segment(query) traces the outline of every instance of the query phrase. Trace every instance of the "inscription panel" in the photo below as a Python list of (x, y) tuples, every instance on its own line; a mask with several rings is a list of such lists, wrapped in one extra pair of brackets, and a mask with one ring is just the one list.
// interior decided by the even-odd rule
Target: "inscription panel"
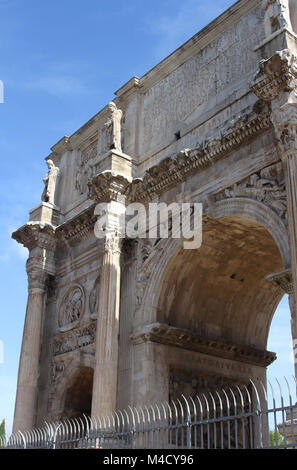
[(180, 122), (191, 121), (205, 109), (207, 100), (213, 107), (219, 99), (218, 95), (226, 97), (233, 92), (232, 88), (228, 91), (228, 87), (247, 76), (257, 68), (257, 59), (253, 49), (263, 39), (264, 33), (262, 21), (262, 10), (258, 7), (232, 27), (225, 31), (220, 37), (216, 39), (165, 78), (156, 84), (144, 94), (143, 99), (141, 129), (142, 127), (142, 139), (141, 154), (146, 154), (153, 150), (152, 146), (156, 147), (173, 132), (173, 127)]

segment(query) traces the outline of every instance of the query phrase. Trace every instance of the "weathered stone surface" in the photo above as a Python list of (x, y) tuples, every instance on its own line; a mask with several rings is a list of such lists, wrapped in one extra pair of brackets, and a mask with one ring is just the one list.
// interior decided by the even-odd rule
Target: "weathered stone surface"
[[(116, 92), (116, 97), (70, 137), (65, 136), (51, 148), (41, 205), (30, 212), (30, 221), (12, 235), (30, 251), (27, 267), (29, 284), (28, 303), (20, 365), (14, 429), (30, 427), (46, 419), (93, 414), (108, 414), (117, 408), (167, 400), (179, 393), (195, 393), (208, 387), (248, 383), (249, 378), (265, 380), (266, 368), (276, 357), (266, 349), (271, 318), (284, 292), (289, 293), (292, 316), (292, 338), (297, 339), (296, 303), (297, 293), (297, 197), (296, 28), (294, 3), (283, 0), (241, 0), (141, 78), (133, 77)], [(121, 239), (119, 207), (132, 202), (143, 203), (146, 209), (151, 202), (203, 203), (203, 231), (201, 248), (185, 251), (181, 239)], [(98, 214), (95, 209), (98, 203), (108, 203), (107, 220), (108, 229), (102, 239), (96, 238), (94, 229)]]

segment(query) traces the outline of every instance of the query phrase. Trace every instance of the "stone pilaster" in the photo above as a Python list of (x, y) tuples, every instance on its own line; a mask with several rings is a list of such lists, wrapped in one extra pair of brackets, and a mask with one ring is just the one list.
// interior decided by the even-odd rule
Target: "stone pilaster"
[(13, 431), (29, 429), (33, 428), (36, 423), (38, 389), (39, 367), (41, 340), (43, 316), (46, 297), (46, 288), (47, 278), (49, 274), (54, 275), (54, 257), (55, 243), (54, 230), (52, 226), (43, 224), (36, 222), (30, 222), (13, 234), (13, 238), (28, 248), (30, 253), (27, 262), (26, 267), (28, 278), (28, 297), (21, 352), (18, 375), (17, 391), (15, 409)]
[[(293, 345), (297, 340), (297, 327), (296, 314), (297, 310), (296, 306), (297, 302), (297, 58), (290, 50), (286, 49), (277, 52), (270, 58), (261, 62), (259, 72), (251, 85), (252, 91), (262, 100), (270, 103), (271, 111), (271, 120), (274, 126), (277, 142), (277, 150), (284, 169), (287, 197), (288, 227), (290, 248), (291, 270), (290, 292), (288, 292), (290, 300), (292, 333)], [(279, 273), (279, 276), (275, 275), (267, 280), (272, 280), (277, 283), (283, 288), (285, 279), (284, 273)], [(295, 372), (297, 376), (297, 368), (295, 363)]]
[[(287, 200), (288, 222), (290, 248), (291, 268), (292, 275), (291, 286), (291, 291), (289, 295), (291, 314), (291, 320), (293, 344), (297, 342), (297, 324), (296, 319), (297, 305), (297, 107), (295, 104), (287, 103), (273, 112), (273, 119), (275, 126), (279, 144), (279, 149), (284, 168), (286, 182)], [(295, 362), (295, 373), (297, 377), (297, 366)]]
[(95, 214), (105, 218), (105, 232), (100, 234), (95, 228), (95, 235), (103, 240), (104, 249), (100, 275), (101, 279), (98, 305), (96, 343), (96, 362), (94, 374), (91, 416), (98, 416), (114, 412), (116, 408), (117, 395), (118, 362), (119, 340), (120, 287), (121, 267), (121, 234), (122, 222), (121, 218), (125, 205), (123, 196), (128, 185), (131, 181), (130, 177), (107, 170), (93, 178), (89, 186), (89, 196), (98, 204), (104, 205), (95, 207)]

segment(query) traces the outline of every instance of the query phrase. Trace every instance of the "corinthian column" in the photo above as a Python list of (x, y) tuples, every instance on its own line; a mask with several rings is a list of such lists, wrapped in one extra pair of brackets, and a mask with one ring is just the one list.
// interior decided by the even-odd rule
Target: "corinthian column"
[[(288, 222), (290, 249), (291, 266), (292, 276), (292, 291), (289, 298), (290, 302), (291, 320), (293, 343), (295, 345), (297, 338), (297, 324), (296, 320), (297, 304), (297, 105), (289, 102), (283, 105), (279, 108), (275, 109), (272, 116), (278, 138), (280, 154), (284, 167), (286, 181), (287, 201)], [(297, 377), (297, 368), (295, 362), (295, 372)]]
[(122, 229), (122, 219), (125, 207), (123, 195), (131, 179), (111, 171), (106, 171), (94, 177), (89, 186), (89, 197), (97, 203), (95, 214), (99, 217), (95, 229), (95, 235), (102, 240), (98, 243), (103, 245), (103, 257), (100, 277), (101, 277), (97, 317), (96, 350), (96, 363), (94, 373), (92, 403), (91, 413), (93, 417), (115, 412), (117, 396), (118, 361), (120, 308), (121, 241)]
[(117, 378), (118, 368), (118, 346), (119, 324), (120, 288), (120, 250), (121, 240), (115, 233), (107, 235), (104, 241), (104, 249), (101, 272), (101, 278), (98, 310), (96, 348), (96, 365), (94, 373), (92, 404), (92, 416), (98, 416), (102, 414), (108, 414), (116, 409)]
[[(277, 140), (277, 149), (284, 168), (286, 182), (288, 225), (290, 251), (292, 283), (290, 294), (291, 321), (293, 344), (295, 344), (297, 339), (297, 323), (296, 319), (297, 305), (297, 57), (289, 49), (287, 49), (277, 52), (270, 58), (260, 63), (260, 69), (251, 86), (255, 94), (262, 100), (270, 103), (271, 109), (271, 120), (274, 127)], [(297, 368), (295, 362), (295, 372), (297, 377)]]
[(38, 223), (28, 223), (13, 234), (13, 238), (24, 245), (29, 248), (30, 252), (26, 267), (28, 276), (28, 297), (21, 352), (18, 375), (17, 391), (15, 407), (13, 431), (29, 429), (33, 428), (36, 423), (40, 349), (41, 343), (42, 325), (46, 293), (46, 282), (48, 273), (54, 275), (54, 270), (53, 255), (55, 243), (53, 236), (53, 230), (51, 226), (45, 226)]

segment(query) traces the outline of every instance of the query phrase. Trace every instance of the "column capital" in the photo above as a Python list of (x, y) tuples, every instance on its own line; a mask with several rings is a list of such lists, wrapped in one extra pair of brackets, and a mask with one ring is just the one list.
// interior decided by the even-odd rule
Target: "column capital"
[(281, 51), (277, 51), (274, 55), (267, 59), (261, 61), (259, 65), (259, 70), (251, 84), (251, 88), (258, 98), (266, 102), (270, 102), (278, 98), (281, 92), (290, 92), (296, 89), (297, 85), (297, 56), (288, 49), (285, 49)]
[(289, 294), (289, 295), (293, 293), (293, 286), (292, 273), (291, 269), (286, 269), (286, 270), (276, 273), (271, 274), (266, 277), (266, 280), (271, 283), (278, 287), (282, 290), (287, 294)]
[(30, 221), (21, 227), (16, 231), (12, 233), (12, 238), (27, 248), (28, 248), (30, 252), (36, 248), (41, 248), (49, 250), (54, 252), (56, 244), (55, 229), (51, 224)]
[(131, 177), (109, 170), (107, 170), (97, 175), (88, 183), (89, 191), (88, 197), (98, 203), (115, 201), (122, 202), (125, 192), (132, 181)]
[(26, 264), (26, 268), (28, 276), (29, 289), (34, 288), (45, 289), (46, 282), (48, 274), (53, 275), (55, 274), (55, 260), (54, 260), (56, 244), (55, 228), (49, 224), (37, 222), (29, 222), (12, 234), (12, 238), (24, 246), (29, 249), (29, 257)]

